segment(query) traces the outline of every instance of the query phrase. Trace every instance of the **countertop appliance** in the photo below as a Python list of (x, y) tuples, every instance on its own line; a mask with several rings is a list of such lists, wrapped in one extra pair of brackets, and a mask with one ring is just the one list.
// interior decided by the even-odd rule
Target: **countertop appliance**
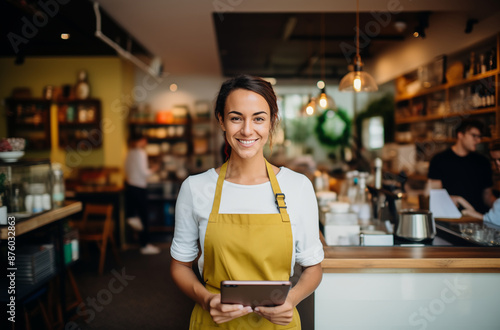
[(436, 236), (436, 231), (435, 222), (431, 212), (427, 210), (406, 209), (399, 212), (399, 219), (396, 230), (395, 235), (402, 238), (412, 241), (422, 241), (432, 239)]

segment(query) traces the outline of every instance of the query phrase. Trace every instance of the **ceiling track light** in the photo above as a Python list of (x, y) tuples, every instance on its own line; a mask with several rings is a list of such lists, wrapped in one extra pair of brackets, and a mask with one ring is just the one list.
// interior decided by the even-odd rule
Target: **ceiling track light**
[[(155, 57), (151, 62), (149, 66), (131, 53), (129, 49), (125, 49), (121, 47), (118, 43), (112, 40), (101, 31), (101, 16), (98, 2), (94, 2), (93, 6), (96, 19), (96, 27), (95, 36), (107, 44), (114, 49), (115, 49), (118, 54), (131, 62), (155, 79), (160, 84), (163, 80), (162, 67), (160, 57)], [(128, 48), (130, 48), (130, 43), (128, 43)]]
[(354, 70), (345, 75), (341, 80), (339, 86), (339, 90), (345, 92), (373, 92), (378, 90), (378, 87), (373, 77), (368, 73), (363, 71), (363, 64), (359, 52), (359, 0), (357, 0), (356, 17), (356, 54), (354, 60)]

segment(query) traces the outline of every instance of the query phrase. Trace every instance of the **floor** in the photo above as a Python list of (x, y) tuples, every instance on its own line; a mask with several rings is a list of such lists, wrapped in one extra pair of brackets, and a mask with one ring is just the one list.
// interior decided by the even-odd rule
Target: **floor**
[[(152, 236), (153, 243), (161, 248), (161, 253), (157, 255), (140, 255), (138, 247), (119, 252), (123, 266), (116, 263), (109, 248), (103, 276), (98, 274), (98, 249), (89, 245), (87, 257), (85, 247), (81, 247), (81, 258), (72, 268), (81, 294), (86, 306), (85, 309), (77, 309), (75, 314), (77, 318), (71, 323), (66, 325), (65, 329), (103, 329), (107, 330), (150, 329), (158, 329), (181, 330), (188, 329), (190, 316), (194, 303), (181, 292), (173, 282), (169, 274), (170, 260), (170, 250), (171, 234)], [(300, 314), (303, 329), (314, 329), (314, 298), (310, 296), (297, 306)], [(295, 274), (291, 279), (295, 284), (300, 273), (300, 267), (295, 267)]]
[(157, 255), (141, 255), (137, 248), (121, 252), (122, 266), (117, 265), (110, 253), (103, 275), (98, 275), (97, 268), (97, 258), (91, 249), (90, 253), (91, 259), (83, 258), (72, 268), (83, 299), (86, 304), (86, 309), (77, 309), (76, 313), (79, 317), (67, 329), (104, 329), (108, 330), (119, 329), (188, 329), (190, 314), (194, 304), (175, 285), (170, 277), (169, 270), (170, 263), (169, 242), (156, 244), (161, 248), (161, 253)]

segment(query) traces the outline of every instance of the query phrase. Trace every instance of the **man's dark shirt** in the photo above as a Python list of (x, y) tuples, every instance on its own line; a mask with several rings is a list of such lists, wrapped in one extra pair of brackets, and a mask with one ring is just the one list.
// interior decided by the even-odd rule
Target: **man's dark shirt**
[(430, 162), (428, 179), (441, 180), (443, 188), (447, 190), (450, 195), (456, 195), (461, 196), (467, 200), (478, 212), (483, 213), (487, 212), (489, 208), (484, 204), (483, 197), (483, 193), (484, 189), (492, 187), (493, 183), (492, 178), (492, 170), (489, 160), (485, 157), (473, 151), (464, 157), (459, 156), (450, 148), (435, 155)]

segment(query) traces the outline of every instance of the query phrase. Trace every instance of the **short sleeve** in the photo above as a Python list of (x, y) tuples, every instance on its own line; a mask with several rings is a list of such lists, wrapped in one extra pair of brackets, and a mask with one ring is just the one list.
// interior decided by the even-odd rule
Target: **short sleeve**
[(429, 166), (428, 175), (428, 179), (438, 180), (442, 180), (442, 175), (440, 171), (440, 163), (441, 165), (440, 159), (440, 155), (437, 155), (431, 159)]
[(317, 200), (311, 181), (304, 176), (302, 186), (300, 190), (301, 194), (300, 198), (301, 204), (297, 210), (298, 214), (297, 228), (296, 233), (297, 237), (296, 242), (296, 263), (304, 267), (315, 265), (321, 262), (324, 258), (324, 253), (323, 246), (319, 237), (319, 217)]
[(182, 183), (178, 196), (175, 209), (175, 226), (174, 235), (170, 251), (172, 257), (177, 260), (183, 262), (190, 262), (196, 259), (199, 251), (198, 246), (198, 222), (194, 216), (193, 207), (193, 198), (190, 183), (190, 177)]

